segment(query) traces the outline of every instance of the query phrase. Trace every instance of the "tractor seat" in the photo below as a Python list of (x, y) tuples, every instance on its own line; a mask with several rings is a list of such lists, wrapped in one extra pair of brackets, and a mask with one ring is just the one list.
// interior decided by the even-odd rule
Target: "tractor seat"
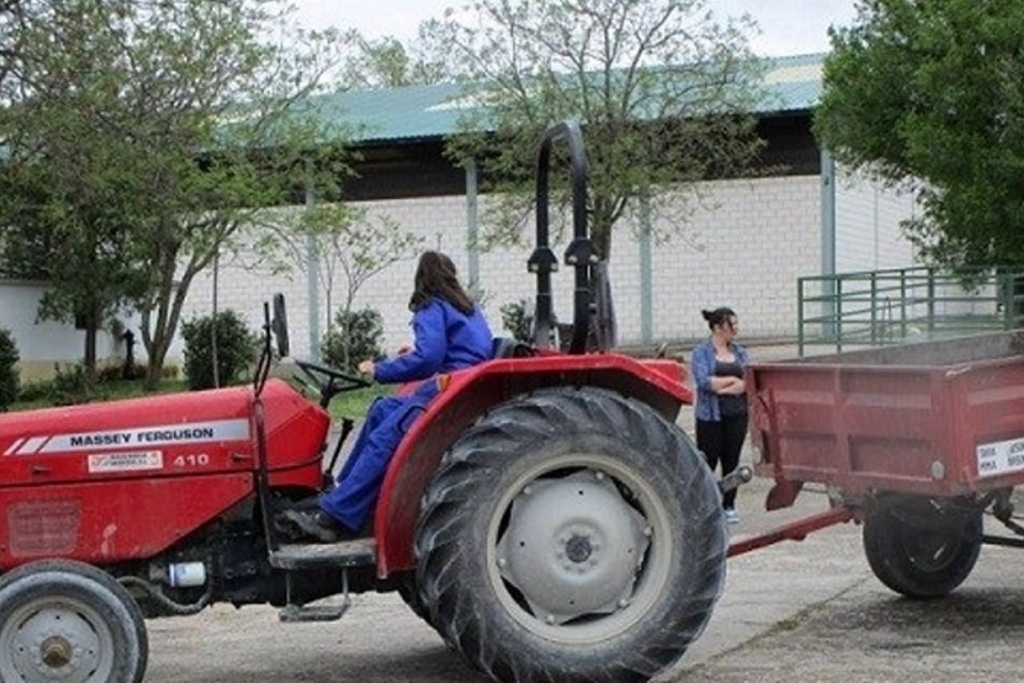
[(492, 359), (518, 358), (531, 357), (536, 355), (536, 348), (529, 344), (509, 337), (496, 337), (493, 341), (493, 350)]

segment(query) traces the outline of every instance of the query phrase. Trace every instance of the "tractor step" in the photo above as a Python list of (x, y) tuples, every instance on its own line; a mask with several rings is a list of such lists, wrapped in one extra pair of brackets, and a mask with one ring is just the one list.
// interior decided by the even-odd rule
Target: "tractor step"
[(277, 550), (270, 553), (269, 562), (275, 569), (294, 570), (373, 565), (376, 561), (376, 541), (372, 538), (362, 538), (342, 542), (327, 544), (291, 544), (281, 545)]
[(287, 605), (279, 611), (279, 620), (284, 623), (319, 622), (335, 621), (340, 619), (346, 612), (350, 604), (347, 599), (341, 605)]

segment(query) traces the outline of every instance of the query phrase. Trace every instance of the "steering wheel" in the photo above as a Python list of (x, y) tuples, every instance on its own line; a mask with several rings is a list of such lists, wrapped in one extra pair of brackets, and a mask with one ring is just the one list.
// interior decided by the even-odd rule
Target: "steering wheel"
[[(325, 408), (332, 398), (339, 393), (371, 386), (373, 382), (363, 377), (347, 374), (336, 369), (308, 361), (295, 359), (295, 362), (313, 385), (320, 395), (320, 405)], [(302, 384), (309, 386), (309, 384), (300, 378), (295, 378)]]

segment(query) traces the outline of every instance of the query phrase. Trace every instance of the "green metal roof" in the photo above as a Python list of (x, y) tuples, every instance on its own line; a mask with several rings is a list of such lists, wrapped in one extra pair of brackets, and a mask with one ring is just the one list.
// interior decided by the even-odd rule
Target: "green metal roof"
[[(362, 144), (442, 138), (453, 133), (461, 114), (474, 103), (467, 100), (463, 91), (458, 84), (444, 84), (342, 92), (320, 96), (315, 103), (322, 115), (352, 131), (354, 141)], [(809, 111), (816, 105), (821, 93), (821, 75), (825, 54), (810, 54), (768, 59), (765, 72), (766, 93), (754, 114), (767, 115), (785, 112)]]
[(767, 94), (765, 100), (755, 113), (762, 115), (785, 112), (809, 111), (817, 105), (822, 92), (822, 71), (825, 57), (824, 53), (785, 57), (769, 60), (765, 76)]

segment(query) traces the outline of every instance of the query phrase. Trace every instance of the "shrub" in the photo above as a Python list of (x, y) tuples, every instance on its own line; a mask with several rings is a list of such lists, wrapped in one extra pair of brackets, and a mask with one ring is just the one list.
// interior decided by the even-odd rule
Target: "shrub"
[(18, 396), (18, 401), (25, 402), (36, 402), (49, 401), (54, 392), (52, 380), (28, 380), (20, 384)]
[(359, 311), (339, 311), (335, 318), (334, 323), (324, 336), (321, 346), (321, 354), (325, 364), (345, 372), (355, 374), (357, 364), (363, 360), (377, 358), (382, 355), (383, 321), (380, 313), (373, 309), (367, 308)]
[[(118, 382), (124, 380), (125, 367), (125, 363), (109, 363), (102, 366), (97, 369), (97, 381), (102, 384), (107, 383)], [(133, 370), (133, 381), (141, 381), (145, 378), (147, 369), (146, 364), (135, 362)]]
[(236, 383), (245, 378), (245, 371), (252, 366), (258, 346), (258, 336), (249, 329), (240, 315), (230, 309), (218, 313), (215, 324), (213, 316), (196, 317), (182, 324), (182, 335), (185, 341), (184, 356), (184, 372), (189, 389), (197, 390), (215, 387), (211, 333), (216, 329), (217, 341), (217, 365), (219, 384), (225, 386)]
[(59, 364), (55, 364), (55, 374), (53, 379), (49, 384), (49, 392), (48, 399), (54, 405), (59, 406), (74, 405), (90, 401), (92, 395), (84, 365), (80, 363), (68, 364), (63, 367)]
[(520, 300), (513, 302), (508, 302), (499, 308), (501, 316), (504, 330), (512, 334), (513, 338), (519, 341), (526, 342), (531, 342), (532, 340), (530, 321), (527, 314), (526, 306), (527, 304), (525, 300)]
[(5, 411), (18, 398), (20, 378), (17, 366), (20, 356), (12, 335), (7, 329), (0, 328), (0, 411)]

